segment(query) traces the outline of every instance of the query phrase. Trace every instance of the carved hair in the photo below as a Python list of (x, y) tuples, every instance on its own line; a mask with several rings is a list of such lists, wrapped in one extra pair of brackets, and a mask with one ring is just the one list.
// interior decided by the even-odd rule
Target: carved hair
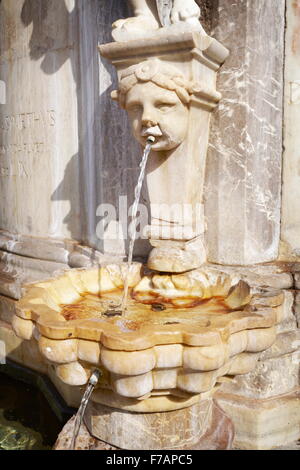
[(195, 84), (187, 80), (179, 70), (175, 67), (162, 62), (158, 59), (150, 59), (139, 64), (131, 66), (122, 73), (119, 82), (119, 89), (112, 92), (111, 96), (113, 100), (118, 101), (121, 107), (125, 108), (126, 96), (129, 91), (138, 83), (147, 82), (151, 82), (162, 88), (175, 92), (181, 101), (185, 104), (189, 104), (190, 100), (190, 96), (194, 93)]

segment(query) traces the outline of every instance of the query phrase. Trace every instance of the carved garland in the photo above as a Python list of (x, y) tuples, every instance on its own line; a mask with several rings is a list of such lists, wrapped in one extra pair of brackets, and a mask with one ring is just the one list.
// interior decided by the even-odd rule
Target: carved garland
[(182, 102), (187, 105), (189, 104), (192, 96), (206, 96), (218, 102), (221, 98), (221, 94), (215, 91), (205, 88), (198, 83), (187, 80), (179, 70), (172, 66), (165, 64), (158, 59), (150, 59), (139, 64), (131, 66), (122, 73), (120, 78), (119, 89), (112, 92), (111, 96), (113, 100), (117, 101), (122, 108), (125, 108), (126, 104), (126, 94), (138, 83), (148, 82), (150, 81), (158, 86), (167, 90), (174, 91)]

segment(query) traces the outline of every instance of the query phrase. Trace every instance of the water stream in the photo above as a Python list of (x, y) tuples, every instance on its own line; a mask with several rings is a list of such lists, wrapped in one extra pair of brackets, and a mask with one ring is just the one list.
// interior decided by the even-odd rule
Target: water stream
[[(129, 275), (133, 257), (133, 253), (137, 230), (136, 225), (137, 212), (143, 183), (145, 176), (146, 167), (151, 148), (156, 138), (149, 136), (140, 165), (140, 172), (137, 184), (135, 188), (135, 198), (132, 210), (132, 218), (131, 227), (133, 227), (129, 234), (130, 240), (127, 267), (124, 283), (124, 291), (121, 306), (121, 312), (123, 316), (126, 312), (127, 303), (128, 299)], [(101, 375), (101, 371), (95, 368), (90, 378), (79, 408), (76, 415), (75, 419), (73, 436), (72, 437), (70, 449), (74, 450), (86, 408), (93, 391)]]
[(129, 236), (130, 240), (128, 255), (127, 267), (126, 274), (124, 282), (124, 290), (121, 307), (121, 311), (122, 315), (126, 315), (126, 310), (128, 298), (129, 280), (129, 276), (130, 270), (132, 263), (134, 246), (136, 238), (137, 227), (136, 226), (136, 222), (138, 207), (140, 199), (141, 191), (143, 183), (145, 176), (146, 167), (151, 148), (156, 138), (149, 136), (140, 165), (141, 170), (139, 176), (137, 185), (135, 188), (135, 198), (134, 203), (132, 209), (132, 219), (131, 226), (134, 230), (130, 230)]
[(101, 370), (95, 369), (90, 377), (87, 387), (84, 394), (79, 408), (76, 415), (75, 420), (73, 436), (72, 437), (70, 449), (75, 451), (76, 442), (82, 422), (86, 408), (92, 393), (99, 380), (101, 376)]

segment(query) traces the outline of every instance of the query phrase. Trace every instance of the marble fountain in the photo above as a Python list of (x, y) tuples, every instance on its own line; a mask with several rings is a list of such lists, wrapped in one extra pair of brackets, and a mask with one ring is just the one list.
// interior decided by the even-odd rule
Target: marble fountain
[[(154, 8), (147, 12), (145, 2), (137, 1), (134, 6), (144, 6), (146, 10), (132, 19), (116, 22), (113, 34), (115, 42), (100, 46), (101, 55), (112, 62), (117, 70), (120, 88), (111, 95), (130, 115), (134, 135), (144, 148), (151, 141), (146, 177), (151, 209), (151, 222), (147, 229), (147, 235), (153, 248), (149, 256), (147, 267), (139, 263), (109, 264), (86, 269), (70, 269), (50, 279), (25, 286), (24, 295), (18, 303), (13, 320), (13, 329), (21, 339), (37, 342), (43, 359), (57, 379), (72, 388), (83, 390), (95, 369), (102, 373), (88, 404), (84, 420), (89, 433), (99, 441), (121, 449), (166, 449), (229, 448), (232, 441), (232, 425), (220, 408), (218, 423), (213, 397), (218, 386), (238, 374), (246, 374), (255, 367), (260, 352), (269, 348), (276, 339), (276, 325), (281, 322), (283, 293), (270, 288), (251, 288), (241, 277), (239, 272), (228, 274), (219, 266), (207, 264), (204, 236), (203, 184), (211, 114), (222, 97), (216, 89), (216, 73), (230, 52), (218, 42), (204, 33), (200, 24), (198, 6), (188, 14), (169, 21), (163, 10), (159, 10), (160, 25)], [(124, 287), (129, 289), (126, 309), (120, 310)], [(209, 448), (207, 442), (207, 435), (211, 438)], [(177, 209), (184, 206), (187, 211)]]
[[(26, 340), (37, 339), (44, 360), (52, 365), (58, 378), (69, 386), (76, 387), (86, 385), (94, 369), (101, 369), (102, 376), (96, 387), (86, 414), (86, 423), (92, 435), (116, 447), (131, 449), (185, 448), (190, 445), (196, 445), (211, 423), (213, 407), (212, 397), (216, 387), (230, 376), (247, 373), (255, 367), (258, 353), (270, 347), (276, 339), (275, 325), (280, 322), (283, 293), (270, 289), (251, 291), (248, 285), (237, 277), (223, 273), (217, 268), (198, 269), (182, 274), (150, 274), (142, 276), (142, 264), (134, 263), (129, 274), (130, 297), (125, 315), (112, 309), (120, 304), (127, 265), (108, 265), (101, 268), (70, 270), (53, 279), (28, 286), (13, 320), (13, 327), (18, 336)], [(184, 428), (177, 426), (184, 419)], [(135, 435), (137, 425), (140, 433)], [(108, 415), (108, 408), (114, 412)]]

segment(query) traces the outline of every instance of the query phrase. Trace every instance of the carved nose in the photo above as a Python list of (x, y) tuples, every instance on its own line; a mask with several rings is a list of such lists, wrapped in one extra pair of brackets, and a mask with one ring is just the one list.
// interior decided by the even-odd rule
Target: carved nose
[(142, 126), (145, 128), (155, 127), (157, 125), (157, 121), (153, 119), (149, 118), (146, 118), (142, 120)]
[(158, 124), (157, 120), (152, 114), (148, 113), (144, 113), (142, 117), (142, 126), (145, 128), (153, 127), (157, 125)]

